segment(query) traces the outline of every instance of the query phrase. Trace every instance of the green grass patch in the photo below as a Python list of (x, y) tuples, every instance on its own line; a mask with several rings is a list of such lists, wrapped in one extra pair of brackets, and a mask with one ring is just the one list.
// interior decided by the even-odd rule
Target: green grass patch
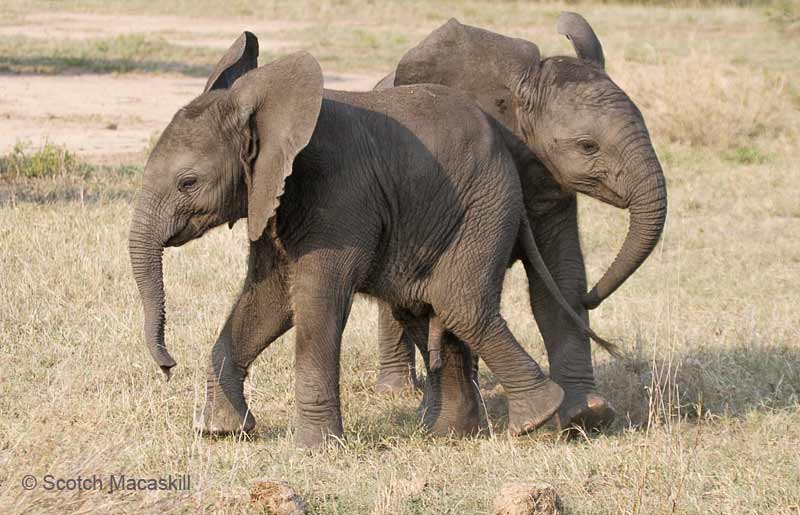
[[(173, 44), (163, 35), (148, 35), (135, 33), (106, 38), (78, 40), (64, 39), (53, 40), (16, 36), (0, 40), (0, 72), (47, 74), (74, 73), (124, 73), (131, 72), (178, 73), (190, 76), (206, 77), (224, 53), (224, 49)], [(369, 27), (335, 26), (319, 26), (312, 28), (279, 32), (279, 37), (298, 42), (296, 47), (273, 51), (261, 48), (259, 59), (262, 65), (296, 49), (305, 49), (313, 53), (327, 71), (373, 71), (393, 68), (400, 56), (424, 33), (412, 37), (398, 30)]]
[(142, 71), (149, 72), (173, 72), (196, 76), (206, 76), (220, 55), (220, 50), (201, 47), (186, 47), (172, 44), (162, 37), (137, 34), (126, 34), (108, 38), (81, 40), (48, 40), (18, 36), (0, 39), (0, 70), (15, 73), (38, 73), (51, 74), (75, 71), (99, 73)]
[(722, 153), (723, 160), (732, 163), (744, 165), (762, 164), (771, 161), (771, 156), (753, 147), (741, 146)]
[(102, 175), (124, 179), (137, 178), (141, 176), (144, 167), (140, 164), (124, 164), (112, 166), (104, 166), (87, 163), (65, 146), (47, 142), (40, 147), (36, 148), (29, 142), (17, 142), (9, 153), (0, 156), (0, 178), (6, 182), (44, 179), (66, 178), (83, 179), (92, 179)]
[(769, 4), (765, 10), (765, 14), (769, 20), (783, 28), (797, 25), (800, 21), (800, 1), (796, 0), (778, 0)]
[(49, 178), (63, 176), (85, 176), (89, 170), (88, 166), (80, 161), (76, 155), (63, 146), (50, 143), (45, 143), (40, 149), (33, 149), (30, 144), (21, 142), (13, 147), (12, 151), (0, 158), (0, 177), (13, 179), (30, 178)]
[(58, 202), (103, 202), (122, 198), (131, 199), (141, 182), (144, 167), (140, 164), (98, 165), (88, 163), (64, 146), (49, 143), (37, 148), (26, 142), (18, 142), (7, 155), (0, 156), (0, 206), (28, 203), (44, 204)]
[[(425, 35), (411, 35), (395, 29), (382, 29), (370, 27), (329, 26), (322, 28), (304, 29), (294, 34), (292, 38), (300, 43), (318, 59), (325, 71), (358, 72), (384, 72), (393, 69), (404, 52)], [(267, 62), (264, 58), (260, 62)]]

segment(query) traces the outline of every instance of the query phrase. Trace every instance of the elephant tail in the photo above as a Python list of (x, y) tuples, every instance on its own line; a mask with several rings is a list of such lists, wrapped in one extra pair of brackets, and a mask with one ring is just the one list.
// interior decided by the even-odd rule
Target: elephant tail
[(621, 354), (616, 344), (610, 342), (597, 335), (583, 318), (579, 316), (567, 301), (550, 273), (541, 255), (535, 240), (527, 217), (523, 215), (519, 233), (519, 237), (523, 252), (553, 297), (585, 335), (593, 340), (614, 357), (620, 358)]

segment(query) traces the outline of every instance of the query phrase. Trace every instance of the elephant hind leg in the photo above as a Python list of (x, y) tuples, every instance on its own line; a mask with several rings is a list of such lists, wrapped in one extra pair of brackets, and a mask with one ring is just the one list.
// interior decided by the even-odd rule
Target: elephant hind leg
[(415, 344), (412, 338), (403, 328), (402, 324), (395, 319), (390, 306), (382, 301), (378, 301), (379, 307), (379, 350), (380, 368), (375, 392), (382, 394), (398, 394), (412, 392), (419, 387), (416, 373), (415, 354)]
[[(518, 343), (498, 312), (489, 317), (480, 317), (485, 312), (480, 308), (466, 314), (462, 311), (446, 312), (437, 309), (446, 327), (470, 346), (478, 354), (497, 377), (507, 394), (509, 410), (509, 430), (514, 435), (521, 435), (537, 429), (555, 414), (564, 399), (564, 391), (554, 382), (544, 375), (539, 366)], [(477, 322), (483, 318), (489, 318), (486, 323)]]
[(464, 436), (478, 433), (480, 429), (480, 404), (477, 384), (473, 376), (473, 361), (470, 349), (450, 334), (442, 332), (439, 336), (441, 368), (434, 371), (430, 365), (431, 359), (427, 343), (430, 339), (429, 335), (430, 321), (424, 318), (403, 321), (403, 328), (406, 335), (417, 343), (428, 372), (424, 385), (424, 392), (419, 411), (422, 425), (432, 434), (443, 436), (451, 435)]
[(436, 370), (430, 369), (425, 386), (425, 392), (421, 409), (422, 424), (433, 434), (463, 436), (477, 434), (480, 430), (480, 405), (477, 378), (473, 376), (472, 354), (469, 348), (451, 335), (445, 334), (440, 341), (440, 349), (441, 367)]
[(444, 329), (440, 321), (437, 316), (433, 315), (429, 318), (428, 342), (429, 364), (429, 369), (432, 371), (436, 371), (442, 368), (442, 358), (441, 354), (442, 350), (442, 340), (444, 333)]

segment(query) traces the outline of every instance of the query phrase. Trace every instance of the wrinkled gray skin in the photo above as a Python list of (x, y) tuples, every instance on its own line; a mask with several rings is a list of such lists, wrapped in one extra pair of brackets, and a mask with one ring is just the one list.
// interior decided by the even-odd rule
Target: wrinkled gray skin
[[(547, 265), (570, 304), (588, 321), (587, 309), (595, 308), (631, 275), (655, 247), (664, 225), (667, 205), (664, 177), (640, 112), (624, 92), (605, 74), (603, 48), (589, 24), (576, 13), (563, 13), (557, 31), (571, 39), (578, 57), (554, 57), (541, 60), (535, 44), (449, 21), (403, 57), (395, 72), (378, 82), (377, 89), (416, 83), (437, 83), (460, 89), (493, 118), (514, 158), (521, 179), (528, 218)], [(609, 403), (596, 392), (588, 337), (559, 310), (525, 258), (515, 251), (514, 259), (521, 258), (528, 274), (531, 305), (547, 349), (551, 376), (565, 391), (565, 400), (553, 421), (559, 428), (575, 425), (591, 428), (607, 425), (615, 415)], [(576, 195), (578, 191), (630, 212), (630, 228), (620, 253), (597, 284), (587, 295), (585, 270), (577, 226)], [(423, 335), (410, 335), (394, 320), (389, 309), (382, 304), (379, 321), (381, 366), (377, 390), (398, 391), (415, 386), (414, 343), (424, 345)], [(453, 392), (434, 394), (451, 398), (469, 390), (461, 382), (471, 377), (468, 371), (444, 370)], [(462, 400), (464, 418), (473, 418), (477, 399)], [(430, 398), (430, 385), (426, 385), (425, 399)]]
[[(161, 136), (148, 161), (130, 229), (129, 251), (145, 314), (145, 338), (152, 355), (167, 377), (175, 363), (164, 346), (163, 248), (185, 244), (217, 226), (247, 217), (250, 250), (246, 283), (213, 348), (207, 379), (207, 404), (195, 423), (206, 433), (221, 433), (254, 428), (243, 392), (243, 382), (250, 364), (269, 344), (293, 326), (297, 328), (295, 353), (296, 443), (307, 448), (319, 445), (329, 436), (342, 437), (339, 391), (339, 359), (341, 336), (356, 291), (384, 300), (409, 332), (435, 315), (442, 326), (476, 351), (498, 377), (509, 398), (509, 425), (514, 434), (533, 430), (553, 415), (563, 399), (563, 390), (545, 376), (510, 333), (499, 312), (502, 279), (516, 240), (564, 306), (569, 308), (543, 264), (526, 219), (519, 180), (511, 157), (488, 118), (459, 92), (438, 85), (412, 86), (370, 93), (348, 93), (323, 90), (321, 69), (311, 55), (301, 52), (257, 69), (257, 39), (245, 32), (218, 64), (203, 94), (178, 112)], [(472, 432), (473, 426), (460, 427), (430, 412), (424, 422), (435, 431)], [(573, 318), (589, 332), (588, 326), (572, 311)], [(431, 405), (442, 406), (446, 401), (433, 398)]]

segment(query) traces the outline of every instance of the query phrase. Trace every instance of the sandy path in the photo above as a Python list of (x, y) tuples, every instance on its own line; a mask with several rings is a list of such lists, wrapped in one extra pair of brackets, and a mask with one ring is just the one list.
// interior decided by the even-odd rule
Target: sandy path
[(0, 27), (0, 36), (12, 36), (17, 35), (39, 39), (51, 38), (76, 40), (113, 37), (131, 33), (144, 34), (156, 34), (163, 37), (171, 43), (182, 45), (199, 45), (214, 48), (227, 48), (231, 40), (244, 30), (250, 30), (258, 35), (263, 48), (277, 49), (293, 45), (294, 42), (270, 38), (270, 34), (277, 31), (302, 29), (308, 25), (303, 23), (283, 20), (263, 20), (241, 17), (212, 18), (198, 17), (128, 15), (106, 15), (86, 13), (57, 13), (33, 13), (12, 24)]
[[(200, 93), (206, 79), (176, 75), (154, 75), (132, 73), (125, 74), (37, 75), (0, 75), (0, 155), (6, 154), (18, 142), (31, 142), (35, 148), (46, 141), (64, 145), (93, 162), (121, 161), (134, 162), (141, 159), (152, 135), (164, 128), (176, 110)], [(214, 20), (201, 18), (186, 19), (166, 16), (107, 16), (88, 14), (53, 14), (29, 15), (17, 24), (0, 27), (0, 34), (20, 34), (29, 37), (72, 38), (77, 39), (101, 37), (126, 33), (157, 32), (176, 34), (182, 43), (218, 41), (209, 36), (229, 32), (234, 36), (218, 40), (225, 49), (244, 27), (264, 32), (297, 27), (301, 24), (280, 21), (256, 22), (233, 19)], [(326, 75), (326, 87), (345, 90), (368, 90), (381, 78), (377, 76), (343, 75)]]
[(163, 128), (177, 108), (184, 104), (203, 88), (204, 81), (198, 78), (149, 76), (142, 74), (117, 75), (38, 76), (32, 75), (2, 77), (3, 87), (0, 93), (0, 153), (4, 153), (18, 141), (29, 141), (37, 146), (46, 141), (66, 145), (69, 149), (85, 156), (98, 157), (111, 154), (128, 154), (141, 152), (146, 146), (152, 133)]
[[(43, 76), (31, 75), (13, 76), (0, 76), (0, 155), (8, 153), (17, 141), (30, 141), (35, 147), (47, 141), (63, 145), (92, 161), (123, 160), (146, 149), (151, 135), (164, 128), (178, 108), (187, 103), (203, 90), (205, 79), (180, 76), (157, 76), (142, 74), (101, 75), (87, 74), (83, 75)], [(329, 75), (326, 79), (326, 87), (348, 90), (369, 90), (380, 77)]]

